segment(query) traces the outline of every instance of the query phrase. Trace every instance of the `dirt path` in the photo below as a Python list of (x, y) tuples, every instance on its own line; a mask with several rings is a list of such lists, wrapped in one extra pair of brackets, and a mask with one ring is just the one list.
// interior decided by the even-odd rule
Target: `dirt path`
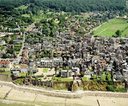
[(93, 32), (94, 31), (95, 31), (101, 27), (103, 25), (107, 23), (108, 22), (106, 22), (102, 24), (93, 29), (89, 32), (85, 35), (87, 35)]
[(106, 28), (97, 34), (94, 35), (97, 35), (103, 32), (109, 28), (112, 26), (110, 26)]

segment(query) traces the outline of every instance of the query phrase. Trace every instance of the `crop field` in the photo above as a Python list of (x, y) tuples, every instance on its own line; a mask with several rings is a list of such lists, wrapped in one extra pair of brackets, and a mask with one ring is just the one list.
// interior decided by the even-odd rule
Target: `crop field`
[(120, 19), (115, 19), (109, 20), (111, 21), (103, 25), (98, 29), (95, 31), (94, 30), (94, 35), (102, 36), (111, 37), (113, 37), (111, 36), (116, 34), (114, 33), (118, 30), (122, 31), (122, 32), (121, 36), (124, 37), (122, 36), (127, 36), (128, 38), (128, 24), (126, 19), (124, 19), (118, 18)]

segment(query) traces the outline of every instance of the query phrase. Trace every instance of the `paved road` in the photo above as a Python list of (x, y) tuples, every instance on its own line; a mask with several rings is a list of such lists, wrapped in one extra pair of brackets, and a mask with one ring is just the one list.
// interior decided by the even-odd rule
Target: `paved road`
[(21, 55), (24, 47), (25, 39), (25, 35), (27, 31), (31, 31), (34, 26), (35, 28), (35, 22), (30, 25), (29, 26), (26, 30), (23, 35), (23, 45), (21, 49), (19, 54), (17, 56), (17, 63), (18, 65), (22, 57)]

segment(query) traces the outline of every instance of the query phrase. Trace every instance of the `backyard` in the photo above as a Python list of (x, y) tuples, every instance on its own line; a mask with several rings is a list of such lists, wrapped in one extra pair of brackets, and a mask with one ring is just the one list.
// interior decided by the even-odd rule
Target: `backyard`
[(119, 19), (115, 19), (109, 20), (111, 21), (103, 25), (98, 29), (95, 31), (94, 30), (94, 35), (100, 36), (113, 37), (111, 36), (116, 34), (114, 33), (118, 30), (122, 31), (121, 37), (122, 36), (128, 36), (128, 32), (127, 34), (128, 28), (128, 24), (126, 19), (121, 18)]

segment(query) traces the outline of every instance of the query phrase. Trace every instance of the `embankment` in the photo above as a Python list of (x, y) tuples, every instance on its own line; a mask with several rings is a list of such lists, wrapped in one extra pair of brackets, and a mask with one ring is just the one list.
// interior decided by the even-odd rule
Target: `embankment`
[(62, 91), (50, 90), (52, 91), (42, 89), (40, 88), (41, 89), (30, 87), (28, 87), (16, 85), (11, 82), (8, 82), (0, 81), (0, 85), (12, 87), (12, 89), (19, 90), (19, 91), (23, 91), (32, 93), (45, 95), (50, 96), (56, 97), (69, 98), (80, 98), (86, 96), (98, 96), (107, 97), (111, 97), (128, 98), (128, 93), (122, 93), (112, 92), (96, 91), (82, 91), (72, 92), (66, 91)]

